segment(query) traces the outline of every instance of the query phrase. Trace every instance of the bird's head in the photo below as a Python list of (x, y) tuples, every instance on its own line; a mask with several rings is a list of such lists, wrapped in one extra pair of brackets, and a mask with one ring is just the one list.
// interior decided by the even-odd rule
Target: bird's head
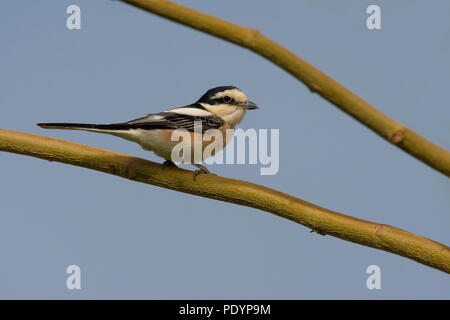
[(197, 102), (210, 112), (228, 121), (233, 126), (241, 121), (244, 115), (246, 110), (251, 110), (258, 109), (258, 106), (254, 103), (248, 100), (246, 95), (238, 88), (233, 86), (223, 86), (209, 89)]

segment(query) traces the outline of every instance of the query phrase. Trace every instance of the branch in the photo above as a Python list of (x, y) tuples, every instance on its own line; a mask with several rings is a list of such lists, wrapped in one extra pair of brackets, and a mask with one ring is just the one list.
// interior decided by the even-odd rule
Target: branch
[(391, 226), (365, 221), (328, 210), (289, 195), (261, 186), (247, 182), (206, 174), (199, 175), (194, 182), (192, 171), (184, 170), (179, 168), (165, 167), (156, 163), (122, 154), (73, 143), (57, 139), (24, 133), (0, 129), (0, 150), (83, 167), (111, 174), (132, 180), (208, 198), (233, 203), (266, 211), (301, 224), (323, 235), (327, 234), (338, 238), (400, 255), (445, 272), (450, 273), (450, 248), (442, 244)]
[(333, 79), (291, 52), (265, 36), (255, 29), (243, 27), (166, 0), (122, 0), (125, 2), (150, 12), (233, 43), (250, 50), (274, 63), (308, 86), (311, 91), (315, 92), (372, 130), (380, 136), (431, 167), (450, 177), (450, 152), (426, 139), (405, 126), (382, 113)]

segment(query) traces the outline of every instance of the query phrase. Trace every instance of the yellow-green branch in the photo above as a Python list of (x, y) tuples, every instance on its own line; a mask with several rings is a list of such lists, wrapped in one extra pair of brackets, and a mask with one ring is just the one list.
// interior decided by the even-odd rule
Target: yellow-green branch
[(418, 262), (443, 271), (450, 274), (450, 248), (442, 244), (391, 226), (362, 220), (332, 211), (280, 192), (248, 182), (221, 177), (209, 174), (198, 175), (194, 181), (192, 172), (178, 168), (166, 167), (156, 163), (122, 154), (73, 143), (57, 139), (24, 133), (0, 129), (0, 150), (74, 165), (108, 173), (128, 179), (195, 195), (255, 208), (275, 214), (303, 225), (321, 234), (325, 234), (356, 243), (390, 252), (412, 259)]
[(309, 87), (311, 91), (316, 92), (324, 98), (369, 128), (388, 141), (437, 170), (450, 177), (450, 152), (424, 138), (405, 126), (382, 113), (339, 83), (302, 59), (262, 34), (258, 30), (240, 26), (167, 0), (122, 0), (125, 2), (160, 16), (215, 36), (249, 49), (274, 63), (295, 77)]

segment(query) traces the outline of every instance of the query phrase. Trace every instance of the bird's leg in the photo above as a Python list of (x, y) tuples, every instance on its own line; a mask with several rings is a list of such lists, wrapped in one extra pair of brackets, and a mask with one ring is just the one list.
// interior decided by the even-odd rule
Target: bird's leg
[(169, 167), (177, 167), (175, 163), (170, 160), (167, 160), (162, 164), (164, 168)]
[(195, 170), (194, 173), (193, 177), (195, 181), (196, 176), (200, 174), (210, 174), (210, 172), (206, 167), (199, 164), (192, 163), (192, 165), (193, 165), (200, 169), (199, 170)]

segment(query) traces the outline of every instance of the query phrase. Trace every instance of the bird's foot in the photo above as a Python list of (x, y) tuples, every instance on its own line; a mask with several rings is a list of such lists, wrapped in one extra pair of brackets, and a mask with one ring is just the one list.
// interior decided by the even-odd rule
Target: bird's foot
[(200, 174), (212, 174), (207, 168), (201, 165), (197, 164), (192, 164), (195, 166), (198, 168), (199, 168), (199, 170), (195, 170), (193, 175), (193, 179), (196, 180), (196, 176)]
[(166, 160), (162, 165), (164, 168), (169, 167), (177, 167), (175, 163), (170, 160)]

